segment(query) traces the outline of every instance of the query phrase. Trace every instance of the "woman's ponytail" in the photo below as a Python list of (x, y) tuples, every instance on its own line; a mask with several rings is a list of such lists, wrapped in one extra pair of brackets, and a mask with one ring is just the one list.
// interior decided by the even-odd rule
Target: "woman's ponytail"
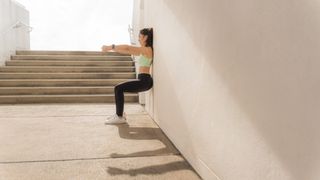
[(141, 30), (140, 29), (140, 34), (145, 35), (149, 36), (148, 37), (146, 41), (146, 47), (151, 47), (153, 50), (153, 28), (145, 28)]

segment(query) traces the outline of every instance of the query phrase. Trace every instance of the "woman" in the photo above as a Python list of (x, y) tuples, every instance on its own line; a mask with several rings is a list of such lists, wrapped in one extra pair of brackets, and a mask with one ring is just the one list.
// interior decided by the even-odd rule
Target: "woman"
[(115, 86), (114, 90), (115, 94), (116, 110), (116, 114), (107, 118), (106, 124), (115, 124), (126, 123), (126, 118), (123, 113), (124, 105), (124, 92), (140, 92), (148, 90), (153, 87), (153, 80), (150, 74), (150, 67), (152, 63), (153, 59), (153, 28), (145, 28), (140, 31), (139, 38), (139, 42), (142, 47), (137, 47), (126, 45), (118, 45), (102, 46), (102, 52), (114, 51), (123, 54), (140, 55), (138, 60), (139, 64), (139, 72), (137, 80), (121, 83)]

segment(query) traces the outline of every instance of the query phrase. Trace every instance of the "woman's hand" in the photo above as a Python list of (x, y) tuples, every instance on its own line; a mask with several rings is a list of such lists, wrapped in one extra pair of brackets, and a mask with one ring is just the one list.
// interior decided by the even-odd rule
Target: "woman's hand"
[(102, 51), (103, 52), (107, 52), (111, 50), (112, 50), (112, 46), (108, 46), (104, 45), (101, 47)]

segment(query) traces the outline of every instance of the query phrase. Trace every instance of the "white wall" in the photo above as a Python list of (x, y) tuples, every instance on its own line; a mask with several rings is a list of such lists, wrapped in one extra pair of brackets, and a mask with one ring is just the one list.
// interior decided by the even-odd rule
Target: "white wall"
[[(197, 171), (204, 179), (241, 180), (320, 180), (320, 113), (319, 109), (320, 105), (320, 2), (313, 0), (232, 0), (228, 1), (212, 0), (149, 0), (144, 2), (143, 20), (145, 26), (154, 27), (154, 40), (155, 56), (153, 68), (154, 87), (152, 91), (154, 100), (146, 105), (154, 104), (153, 118)], [(135, 0), (136, 5), (141, 0)]]
[[(133, 41), (137, 46), (141, 46), (140, 45), (138, 41), (139, 34), (141, 29), (146, 28), (151, 28), (147, 26), (145, 26), (144, 21), (144, 0), (137, 0), (139, 1), (134, 1), (132, 25), (133, 31), (134, 32)], [(144, 105), (147, 104), (145, 107), (151, 116), (152, 114), (153, 116), (153, 89), (150, 90), (145, 92), (140, 92), (139, 95), (139, 103)], [(151, 66), (150, 71), (151, 76), (153, 73), (153, 67)], [(137, 73), (139, 71), (139, 67), (137, 66), (136, 65), (136, 69)]]
[(0, 3), (0, 66), (4, 65), (5, 61), (9, 59), (11, 55), (15, 53), (15, 50), (25, 50), (30, 48), (30, 41), (29, 28), (25, 26), (22, 26), (18, 28), (13, 28), (14, 25), (19, 21), (24, 24), (29, 25), (29, 13), (23, 6), (16, 2), (11, 0), (1, 0)]

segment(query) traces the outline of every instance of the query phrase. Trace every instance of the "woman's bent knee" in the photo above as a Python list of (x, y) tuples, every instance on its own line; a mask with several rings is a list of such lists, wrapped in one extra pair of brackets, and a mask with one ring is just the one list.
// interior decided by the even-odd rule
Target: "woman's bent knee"
[(114, 91), (117, 92), (121, 91), (122, 89), (121, 85), (117, 85), (114, 87)]

